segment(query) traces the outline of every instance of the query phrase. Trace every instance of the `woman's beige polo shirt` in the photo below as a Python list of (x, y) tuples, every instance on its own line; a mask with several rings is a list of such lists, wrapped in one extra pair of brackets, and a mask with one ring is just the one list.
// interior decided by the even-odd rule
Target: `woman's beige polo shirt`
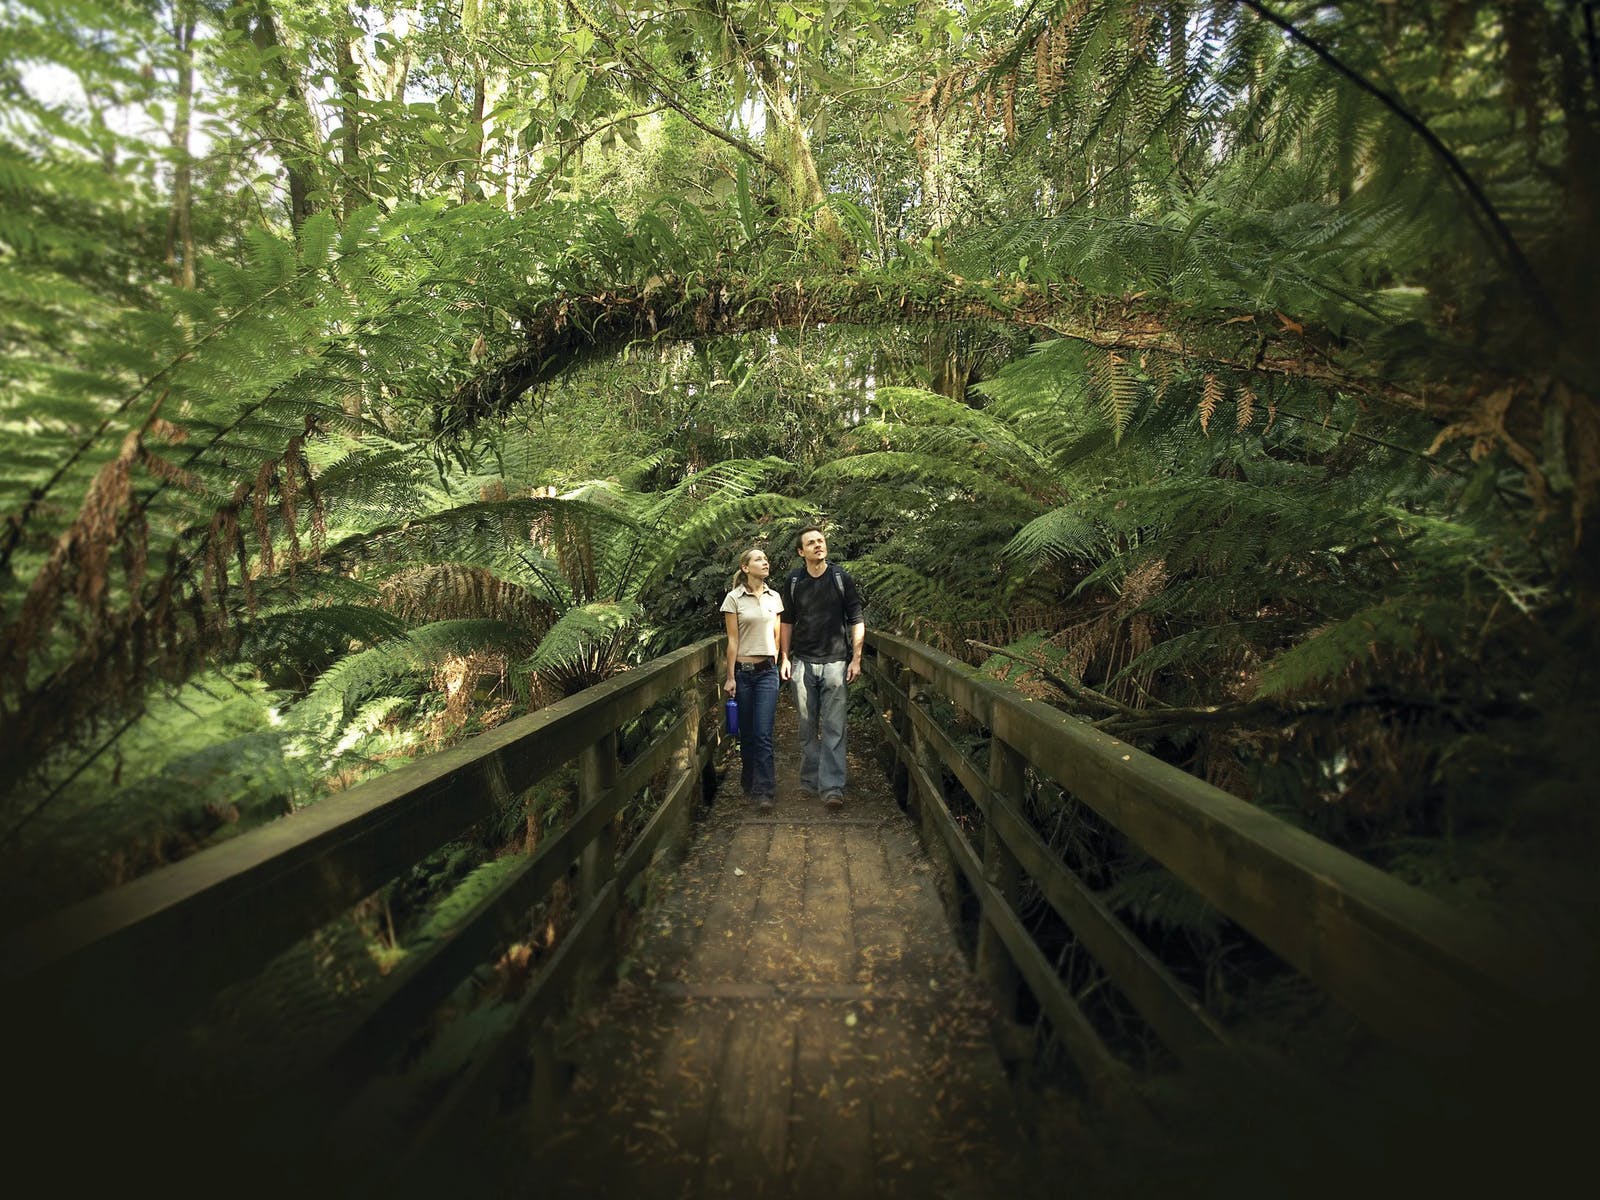
[(728, 592), (721, 606), (721, 611), (735, 613), (737, 617), (738, 639), (737, 657), (778, 656), (777, 637), (778, 615), (783, 611), (783, 602), (776, 589), (769, 586), (758, 596), (750, 592), (741, 584)]

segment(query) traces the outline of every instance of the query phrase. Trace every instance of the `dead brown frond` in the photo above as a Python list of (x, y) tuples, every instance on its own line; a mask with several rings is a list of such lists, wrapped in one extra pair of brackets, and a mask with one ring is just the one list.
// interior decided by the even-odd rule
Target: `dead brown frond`
[(1241, 388), (1235, 397), (1236, 411), (1236, 427), (1240, 432), (1249, 427), (1253, 420), (1254, 416), (1256, 398), (1254, 392), (1249, 386)]
[(448, 746), (465, 728), (479, 700), (490, 700), (488, 708), (505, 711), (510, 705), (507, 695), (508, 659), (502, 651), (474, 651), (469, 653), (449, 655), (433, 672), (432, 689), (444, 697), (444, 707), (433, 720), (427, 740), (436, 749)]
[(524, 627), (532, 637), (543, 634), (553, 623), (555, 614), (520, 586), (501, 580), (485, 568), (447, 563), (416, 568), (395, 575), (381, 584), (379, 605), (412, 624), (454, 619), (489, 618)]
[(1204, 377), (1202, 392), (1198, 410), (1202, 431), (1209, 434), (1209, 422), (1225, 393), (1215, 374), (1207, 372)]
[[(151, 445), (183, 443), (183, 429), (157, 418), (126, 435), (115, 458), (98, 469), (77, 512), (36, 573), (12, 622), (0, 635), (0, 794), (25, 777), (46, 751), (103, 715), (126, 711), (150, 678), (179, 679), (235, 638), (238, 619), (256, 611), (256, 580), (275, 566), (268, 491), (276, 485), (292, 565), (303, 558), (294, 522), (307, 515), (316, 547), (320, 545), (323, 506), (302, 447), (313, 426), (290, 441), (283, 456), (239, 481), (192, 541), (170, 540), (160, 574), (150, 574), (150, 500), (171, 484), (197, 496), (206, 491), (199, 477), (151, 450)], [(65, 626), (74, 633), (74, 648), (61, 660), (58, 635)], [(35, 668), (49, 660), (49, 671), (34, 679)], [(141, 495), (139, 482), (154, 484)]]
[(1526, 473), (1533, 499), (1541, 514), (1548, 509), (1548, 489), (1544, 475), (1534, 454), (1508, 431), (1506, 425), (1507, 416), (1518, 390), (1508, 383), (1476, 399), (1466, 416), (1448, 425), (1436, 436), (1428, 451), (1431, 455), (1452, 441), (1470, 438), (1469, 457), (1475, 462), (1498, 449), (1503, 449)]

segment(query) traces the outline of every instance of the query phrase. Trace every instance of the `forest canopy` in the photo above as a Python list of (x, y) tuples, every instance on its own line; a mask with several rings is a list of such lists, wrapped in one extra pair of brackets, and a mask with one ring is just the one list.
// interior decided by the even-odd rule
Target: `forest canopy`
[(783, 562), (799, 524), (818, 517), (870, 597), (870, 620), (959, 653), (1225, 787), (1459, 900), (1512, 899), (1534, 884), (1511, 845), (1550, 848), (1591, 830), (1582, 753), (1595, 725), (1594, 628), (1600, 475), (1600, 27), (1596, 4), (1574, 0), (885, 2), (866, 0), (337, 4), (322, 0), (7, 0), (0, 64), (0, 856), (17, 892), (9, 920), (108, 886), (715, 630), (713, 610), (740, 546), (765, 541)]

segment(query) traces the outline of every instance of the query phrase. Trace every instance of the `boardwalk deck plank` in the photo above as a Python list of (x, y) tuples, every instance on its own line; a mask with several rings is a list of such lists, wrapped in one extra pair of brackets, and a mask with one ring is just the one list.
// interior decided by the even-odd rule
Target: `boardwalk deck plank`
[(812, 1006), (799, 1015), (793, 1101), (791, 1116), (789, 1176), (790, 1195), (797, 1199), (820, 1196), (866, 1196), (872, 1193), (873, 1177), (869, 1080), (874, 1067), (867, 1050), (862, 1026), (846, 1024), (855, 1006), (837, 1002)]
[(737, 1196), (753, 1200), (784, 1195), (790, 1103), (793, 1085), (795, 1025), (777, 1007), (764, 1004), (744, 1007), (735, 1016), (720, 1078), (707, 1146), (705, 1193), (709, 1196)]
[(758, 903), (762, 877), (755, 867), (765, 862), (772, 833), (771, 827), (740, 825), (735, 828), (722, 871), (708, 905), (692, 957), (686, 969), (686, 978), (699, 981), (740, 979), (749, 952), (754, 913)]
[[(780, 759), (778, 805), (771, 814), (756, 813), (725, 785), (658, 908), (642, 922), (629, 977), (570, 1047), (579, 1065), (550, 1170), (534, 1169), (542, 1193), (558, 1173), (560, 1196), (824, 1197), (835, 1200), (1028, 1194), (1024, 1186), (989, 1187), (1023, 1160), (1001, 1065), (987, 1039), (989, 1011), (948, 927), (930, 866), (880, 772), (854, 760), (847, 808), (835, 815), (798, 790), (793, 755)], [(793, 711), (780, 704), (779, 745), (793, 746)]]
[(891, 982), (905, 960), (908, 940), (901, 921), (895, 920), (894, 890), (889, 878), (881, 834), (876, 830), (846, 830), (845, 845), (850, 874), (852, 911), (855, 934), (855, 955), (852, 978), (878, 991)]
[(855, 954), (851, 891), (845, 844), (851, 827), (831, 828), (826, 825), (813, 825), (804, 830), (804, 914), (800, 927), (801, 951), (799, 967), (802, 977), (819, 982), (843, 982), (851, 978)]
[(802, 826), (772, 826), (766, 855), (760, 862), (749, 864), (759, 896), (752, 916), (744, 978), (750, 981), (776, 983), (795, 978), (800, 947), (800, 931), (804, 900), (803, 886), (804, 832)]

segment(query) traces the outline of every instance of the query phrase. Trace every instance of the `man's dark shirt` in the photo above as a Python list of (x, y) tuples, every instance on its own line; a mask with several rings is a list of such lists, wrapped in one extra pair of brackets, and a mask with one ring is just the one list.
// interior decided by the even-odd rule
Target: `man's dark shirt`
[[(787, 578), (782, 593), (784, 604), (781, 621), (792, 626), (789, 648), (790, 657), (815, 662), (845, 661), (852, 657), (848, 629), (862, 620), (863, 607), (853, 577), (830, 563), (821, 576), (813, 578), (804, 567), (796, 569)], [(833, 576), (836, 571), (843, 582), (843, 595)]]

